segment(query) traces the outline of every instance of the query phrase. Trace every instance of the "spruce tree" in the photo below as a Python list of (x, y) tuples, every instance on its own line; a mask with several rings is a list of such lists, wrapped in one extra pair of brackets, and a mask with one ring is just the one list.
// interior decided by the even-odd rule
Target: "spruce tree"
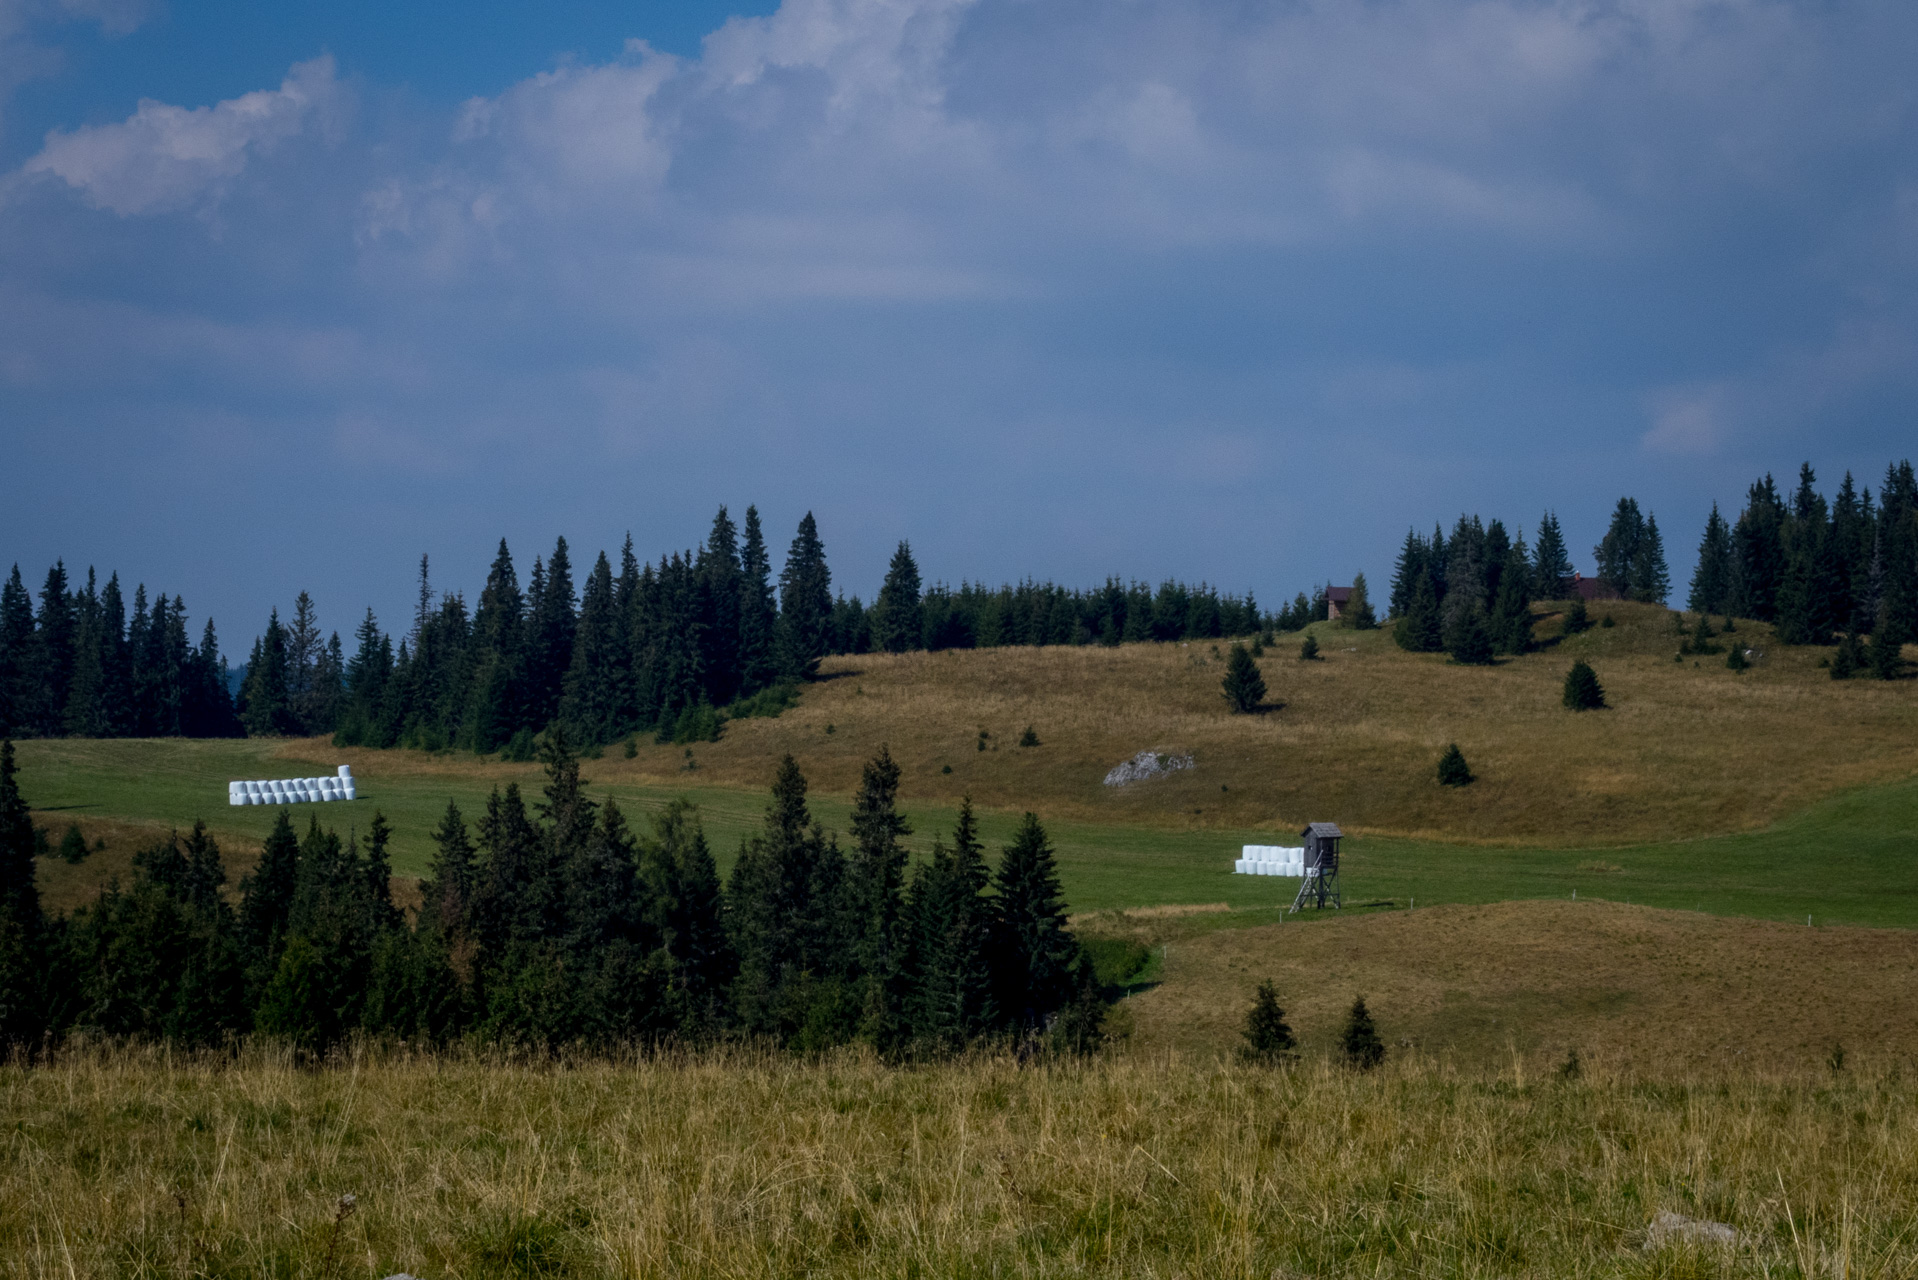
[(1081, 949), (1069, 930), (1052, 847), (1036, 816), (1027, 812), (1012, 844), (1006, 846), (996, 877), (996, 1004), (1015, 1029), (1028, 1033), (1037, 1032), (1074, 993), (1073, 967)]
[(812, 514), (808, 512), (800, 523), (780, 575), (781, 606), (776, 639), (782, 677), (791, 680), (810, 679), (820, 660), (829, 650), (833, 605), (824, 549)]
[(993, 993), (992, 949), (994, 938), (992, 908), (984, 893), (990, 882), (970, 797), (963, 798), (950, 849), (936, 838), (929, 861), (918, 868), (909, 901), (911, 948), (907, 967), (910, 980), (907, 1014), (914, 1039), (936, 1051), (956, 1051), (989, 1032), (998, 1019)]
[(874, 648), (885, 652), (898, 653), (923, 648), (923, 620), (921, 608), (921, 581), (919, 571), (907, 542), (902, 540), (893, 555), (886, 577), (870, 615)]
[(289, 705), (289, 679), (286, 637), (275, 610), (270, 613), (269, 622), (251, 657), (242, 691), (243, 706), (240, 718), (251, 736), (269, 736), (297, 732), (297, 725)]
[(1629, 573), (1629, 598), (1644, 603), (1663, 604), (1669, 595), (1670, 577), (1655, 516), (1648, 516), (1632, 552)]
[(1234, 713), (1250, 714), (1257, 711), (1265, 698), (1267, 689), (1257, 665), (1246, 646), (1241, 642), (1235, 642), (1231, 648), (1222, 685), (1223, 695)]
[(1438, 652), (1443, 646), (1438, 602), (1433, 582), (1429, 574), (1422, 574), (1414, 585), (1410, 605), (1395, 624), (1394, 639), (1400, 648), (1413, 652)]
[(18, 786), (14, 747), (11, 739), (0, 739), (0, 1048), (28, 1043), (41, 1031), (41, 993), (45, 959), (43, 952), (45, 931), (35, 876), (34, 835), (29, 808)]
[(1725, 667), (1736, 672), (1741, 672), (1747, 669), (1750, 664), (1746, 654), (1746, 647), (1741, 643), (1735, 641), (1731, 644)]
[[(1427, 575), (1427, 547), (1415, 528), (1411, 528), (1408, 532), (1396, 562), (1388, 606), (1390, 617), (1396, 621), (1402, 619), (1411, 606), (1418, 582)], [(1282, 615), (1281, 630), (1292, 630), (1290, 623), (1292, 611), (1289, 607)]]
[(1355, 999), (1340, 1037), (1341, 1051), (1347, 1065), (1359, 1071), (1369, 1071), (1380, 1065), (1386, 1056), (1386, 1049), (1362, 996)]
[(1856, 631), (1848, 631), (1832, 656), (1829, 671), (1832, 680), (1846, 680), (1853, 677), (1866, 660), (1864, 647)]
[(1700, 543), (1697, 562), (1687, 599), (1688, 608), (1697, 613), (1721, 612), (1725, 609), (1730, 595), (1732, 571), (1732, 542), (1731, 531), (1714, 501)]
[(1717, 633), (1710, 623), (1708, 615), (1701, 613), (1689, 639), (1690, 651), (1696, 654), (1713, 654), (1719, 651), (1718, 646), (1712, 642)]
[(1594, 548), (1598, 579), (1621, 598), (1633, 598), (1633, 568), (1641, 556), (1640, 545), (1646, 534), (1645, 519), (1635, 499), (1620, 497), (1605, 535)]
[(719, 508), (705, 543), (700, 549), (695, 566), (697, 581), (694, 609), (700, 621), (700, 662), (703, 696), (714, 706), (726, 706), (741, 694), (740, 666), (741, 618), (744, 585), (743, 570), (737, 546), (737, 532), (724, 505)]
[(851, 1031), (859, 1006), (844, 1007), (832, 980), (844, 966), (845, 952), (842, 929), (843, 857), (811, 817), (806, 801), (807, 782), (790, 754), (781, 760), (762, 830), (743, 843), (727, 886), (728, 936), (740, 966), (733, 987), (733, 1000), (743, 1031), (792, 1043), (814, 1021), (813, 1043), (826, 1043)]
[(1567, 598), (1572, 588), (1573, 570), (1565, 541), (1555, 514), (1548, 510), (1541, 519), (1534, 554), (1534, 592), (1537, 599), (1557, 600)]
[(1533, 576), (1533, 569), (1521, 540), (1511, 544), (1500, 567), (1499, 582), (1494, 598), (1492, 613), (1487, 625), (1495, 652), (1517, 654), (1528, 652), (1532, 646), (1532, 616), (1530, 608)]
[[(470, 702), (464, 717), (463, 745), (482, 755), (498, 750), (522, 724), (520, 677), (524, 661), (525, 601), (505, 538), (500, 540), (473, 618), (470, 665)], [(356, 654), (346, 671), (346, 700), (363, 723), (375, 719), (379, 688), (392, 665), (391, 646), (380, 636), (371, 609), (356, 633)]]
[(628, 727), (622, 718), (622, 692), (627, 676), (622, 659), (625, 653), (624, 630), (617, 612), (611, 567), (606, 555), (600, 553), (588, 578), (577, 621), (569, 667), (564, 679), (561, 714), (571, 736), (589, 748), (613, 741)]
[(1578, 634), (1590, 628), (1591, 624), (1588, 608), (1583, 596), (1575, 596), (1570, 607), (1563, 618), (1563, 634), (1568, 635)]
[(1457, 743), (1452, 743), (1441, 757), (1436, 768), (1439, 784), (1447, 786), (1460, 787), (1471, 784), (1475, 779)]
[(779, 676), (775, 639), (777, 611), (771, 578), (770, 560), (756, 507), (749, 506), (746, 512), (741, 560), (741, 586), (739, 658), (741, 694), (747, 696), (775, 683)]
[(1563, 705), (1567, 708), (1576, 711), (1603, 709), (1607, 706), (1603, 690), (1592, 667), (1584, 659), (1577, 659), (1569, 670), (1563, 687)]
[(722, 1031), (728, 1016), (724, 998), (737, 966), (724, 932), (722, 892), (719, 877), (695, 806), (678, 797), (653, 816), (652, 836), (641, 843), (640, 868), (653, 925), (673, 961), (673, 980), (677, 983), (684, 1012), (683, 1031), (697, 1038), (708, 1038)]
[(276, 967), (299, 876), (300, 843), (292, 828), (289, 812), (282, 807), (265, 842), (253, 873), (242, 881), (238, 924), (240, 941), (255, 982), (263, 985)]
[(1322, 655), (1315, 635), (1308, 632), (1301, 644), (1299, 659), (1303, 661), (1314, 661), (1321, 660)]
[(1363, 572), (1354, 576), (1347, 602), (1341, 616), (1341, 623), (1351, 629), (1364, 630), (1374, 629), (1378, 626), (1375, 612), (1369, 600), (1368, 588)]
[(878, 754), (864, 765), (851, 816), (853, 846), (846, 861), (845, 884), (857, 978), (863, 986), (861, 1032), (866, 1039), (882, 1048), (894, 1046), (906, 1028), (903, 1015), (902, 894), (907, 856), (902, 840), (912, 829), (896, 805), (901, 772), (883, 744)]
[(63, 562), (58, 561), (48, 572), (41, 592), (39, 613), (35, 621), (31, 690), (33, 711), (29, 724), (40, 736), (60, 736), (64, 731), (65, 711), (77, 655), (77, 617)]
[(1492, 640), (1483, 610), (1474, 605), (1455, 626), (1449, 650), (1453, 662), (1465, 665), (1491, 665), (1495, 660)]
[(1900, 677), (1903, 669), (1902, 646), (1903, 636), (1890, 621), (1884, 623), (1874, 632), (1869, 652), (1872, 674), (1880, 680), (1894, 680)]
[(537, 607), (529, 609), (530, 634), (525, 668), (526, 726), (537, 731), (552, 722), (558, 714), (565, 676), (572, 662), (577, 619), (569, 551), (565, 538), (559, 537), (550, 559), (536, 572), (539, 583)]
[(0, 592), (0, 738), (32, 732), (30, 724), (33, 669), (33, 616), (31, 599), (16, 563)]
[(1296, 1057), (1297, 1042), (1279, 1005), (1275, 985), (1267, 979), (1258, 983), (1253, 1004), (1248, 1013), (1241, 1034), (1246, 1043), (1239, 1050), (1241, 1057), (1249, 1062), (1269, 1066), (1280, 1065)]

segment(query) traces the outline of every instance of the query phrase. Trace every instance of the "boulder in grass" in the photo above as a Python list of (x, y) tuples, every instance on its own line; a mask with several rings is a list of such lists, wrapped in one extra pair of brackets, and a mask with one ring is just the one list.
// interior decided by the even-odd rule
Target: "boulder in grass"
[(1662, 1211), (1656, 1215), (1647, 1231), (1644, 1247), (1649, 1250), (1675, 1245), (1682, 1246), (1691, 1245), (1736, 1246), (1740, 1241), (1740, 1234), (1731, 1225), (1706, 1220), (1692, 1219), (1672, 1211)]
[(1137, 782), (1159, 777), (1171, 772), (1195, 767), (1191, 754), (1172, 755), (1143, 750), (1130, 760), (1114, 767), (1104, 778), (1104, 786), (1121, 787)]

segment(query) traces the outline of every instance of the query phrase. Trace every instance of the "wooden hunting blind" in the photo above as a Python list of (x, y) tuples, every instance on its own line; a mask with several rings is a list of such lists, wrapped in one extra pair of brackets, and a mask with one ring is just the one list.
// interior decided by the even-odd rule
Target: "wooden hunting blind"
[(1307, 825), (1302, 832), (1304, 852), (1304, 879), (1291, 911), (1296, 912), (1307, 906), (1341, 908), (1339, 876), (1339, 845), (1342, 835), (1340, 828), (1333, 823), (1315, 822)]

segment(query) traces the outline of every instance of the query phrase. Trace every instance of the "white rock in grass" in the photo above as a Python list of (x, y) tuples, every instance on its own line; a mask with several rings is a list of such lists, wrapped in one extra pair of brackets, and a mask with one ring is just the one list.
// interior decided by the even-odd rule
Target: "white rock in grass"
[(1740, 1234), (1728, 1224), (1692, 1219), (1671, 1211), (1661, 1211), (1654, 1218), (1648, 1230), (1644, 1247), (1649, 1250), (1672, 1245), (1685, 1245), (1690, 1244), (1736, 1246), (1740, 1241)]
[(1130, 760), (1114, 767), (1104, 778), (1104, 786), (1122, 787), (1138, 781), (1148, 780), (1178, 770), (1195, 768), (1194, 758), (1189, 754), (1179, 755), (1164, 754), (1151, 751), (1142, 751)]

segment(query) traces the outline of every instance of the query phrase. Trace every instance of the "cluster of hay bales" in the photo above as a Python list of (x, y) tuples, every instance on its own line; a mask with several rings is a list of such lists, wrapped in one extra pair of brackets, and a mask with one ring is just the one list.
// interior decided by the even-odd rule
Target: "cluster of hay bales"
[(235, 807), (249, 805), (278, 805), (309, 802), (325, 802), (356, 799), (356, 785), (349, 766), (341, 765), (337, 775), (307, 778), (234, 781), (229, 782), (229, 804)]

